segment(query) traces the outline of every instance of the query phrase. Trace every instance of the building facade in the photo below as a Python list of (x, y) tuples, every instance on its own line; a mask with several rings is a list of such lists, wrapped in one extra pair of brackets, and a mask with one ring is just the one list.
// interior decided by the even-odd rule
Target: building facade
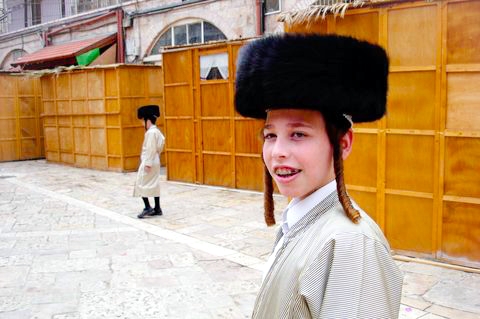
[[(267, 33), (283, 32), (283, 23), (277, 21), (278, 15), (293, 5), (286, 0), (147, 0), (122, 2), (122, 0), (1, 0), (0, 5), (0, 70), (11, 70), (13, 62), (22, 56), (34, 53), (47, 46), (54, 46), (95, 37), (110, 36), (115, 33), (119, 35), (117, 39), (117, 62), (134, 63), (160, 63), (162, 46), (182, 45), (220, 40), (228, 40), (254, 37)], [(115, 11), (121, 14), (111, 14)]]

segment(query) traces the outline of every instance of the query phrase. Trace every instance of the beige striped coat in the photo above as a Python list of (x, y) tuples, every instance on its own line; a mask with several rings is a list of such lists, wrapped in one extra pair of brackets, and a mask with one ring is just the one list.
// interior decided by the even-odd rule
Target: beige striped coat
[[(273, 263), (263, 282), (254, 307), (253, 318), (271, 319), (296, 318), (319, 318), (328, 319), (373, 318), (393, 319), (398, 317), (403, 277), (391, 256), (389, 246), (380, 229), (366, 213), (360, 210), (362, 218), (359, 224), (352, 223), (346, 216), (338, 200), (337, 193), (333, 192), (307, 214), (288, 231)], [(276, 242), (281, 238), (281, 228)]]

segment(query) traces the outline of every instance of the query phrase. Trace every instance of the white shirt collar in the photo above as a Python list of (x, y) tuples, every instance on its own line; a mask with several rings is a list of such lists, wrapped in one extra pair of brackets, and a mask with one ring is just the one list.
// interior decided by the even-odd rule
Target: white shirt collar
[(317, 190), (302, 200), (298, 198), (293, 198), (288, 205), (283, 214), (283, 218), (282, 229), (284, 234), (287, 232), (301, 219), (312, 209), (334, 191), (336, 190), (336, 181), (335, 179), (330, 182)]

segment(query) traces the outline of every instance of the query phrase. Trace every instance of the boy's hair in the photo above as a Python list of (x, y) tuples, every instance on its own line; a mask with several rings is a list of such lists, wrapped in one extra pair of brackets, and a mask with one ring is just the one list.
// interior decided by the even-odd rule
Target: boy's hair
[[(264, 38), (250, 42), (241, 49), (237, 64), (235, 106), (238, 113), (244, 116), (265, 120), (268, 109), (296, 108), (320, 111), (324, 117), (328, 136), (333, 148), (334, 166), (339, 199), (347, 215), (354, 223), (360, 218), (359, 212), (354, 209), (346, 192), (343, 174), (343, 161), (340, 140), (351, 127), (351, 122), (368, 122), (380, 119), (386, 112), (387, 81), (389, 64), (387, 55), (384, 49), (377, 45), (349, 37), (334, 35), (318, 35), (284, 34)], [(265, 167), (265, 219), (268, 226), (275, 223), (273, 212), (273, 185), (272, 178)]]

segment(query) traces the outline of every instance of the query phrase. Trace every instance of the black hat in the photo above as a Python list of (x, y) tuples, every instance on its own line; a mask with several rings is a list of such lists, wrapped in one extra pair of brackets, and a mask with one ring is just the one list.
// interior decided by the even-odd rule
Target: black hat
[(146, 105), (139, 108), (138, 107), (137, 115), (138, 119), (148, 119), (153, 117), (158, 118), (160, 115), (159, 105)]
[(383, 48), (377, 45), (349, 37), (334, 35), (316, 35), (284, 34), (264, 38), (250, 42), (241, 49), (237, 64), (235, 106), (238, 113), (246, 117), (259, 118), (266, 118), (266, 109), (293, 108), (318, 110), (329, 119), (336, 118), (340, 115), (350, 115), (353, 122), (365, 122), (377, 120), (385, 114), (386, 104), (388, 65), (388, 58)]

